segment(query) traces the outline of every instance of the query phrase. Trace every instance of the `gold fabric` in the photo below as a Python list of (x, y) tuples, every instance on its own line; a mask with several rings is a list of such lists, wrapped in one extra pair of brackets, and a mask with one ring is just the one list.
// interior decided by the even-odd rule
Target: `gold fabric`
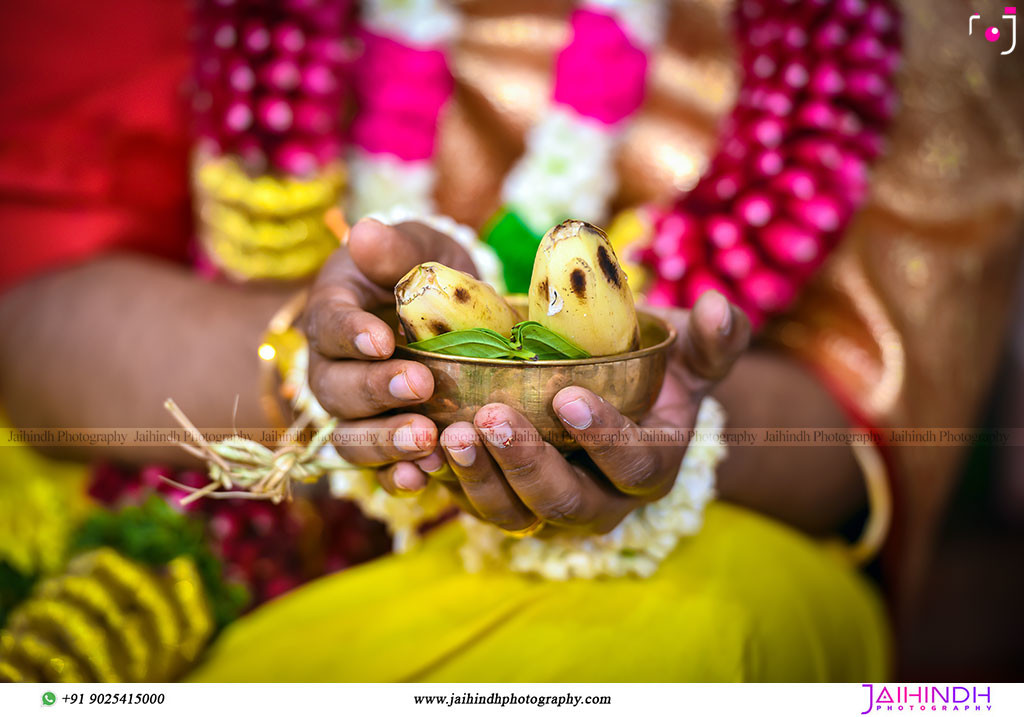
[[(967, 36), (967, 16), (992, 10), (953, 0), (904, 2), (905, 65), (899, 78), (904, 106), (890, 129), (891, 151), (875, 166), (870, 197), (834, 256), (788, 316), (768, 329), (769, 339), (813, 364), (860, 419), (879, 427), (965, 427), (975, 422), (999, 356), (1021, 244), (1020, 223), (1024, 192), (1021, 91), (1023, 49), (1002, 57), (1003, 44)], [(457, 98), (442, 121), (438, 199), (443, 211), (464, 222), (480, 227), (497, 208), (501, 181), (522, 150), (524, 130), (539, 117), (551, 93), (553, 55), (566, 40), (571, 2), (546, 0), (468, 0), (458, 4), (466, 22), (453, 54)], [(627, 134), (617, 162), (621, 181), (615, 208), (652, 200), (665, 200), (693, 186), (714, 150), (716, 124), (734, 103), (739, 79), (728, 21), (731, 3), (720, 0), (680, 0), (672, 4), (665, 47), (654, 57), (651, 87), (645, 106)], [(963, 448), (891, 447), (898, 502), (893, 554), (907, 595), (916, 584), (963, 453)]]

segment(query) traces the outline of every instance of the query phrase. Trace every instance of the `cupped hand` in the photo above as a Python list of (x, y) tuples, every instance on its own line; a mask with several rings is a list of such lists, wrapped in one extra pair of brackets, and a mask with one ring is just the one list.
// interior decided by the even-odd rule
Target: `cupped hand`
[(701, 400), (728, 371), (749, 343), (750, 329), (746, 315), (715, 291), (702, 295), (692, 311), (660, 310), (679, 332), (660, 395), (648, 415), (637, 425), (599, 396), (581, 387), (566, 387), (554, 397), (553, 406), (561, 421), (583, 450), (567, 458), (545, 441), (523, 415), (503, 404), (490, 404), (478, 410), (473, 422), (454, 423), (443, 431), (439, 440), (450, 465), (449, 484), (459, 503), (469, 512), (510, 532), (535, 529), (542, 523), (564, 529), (601, 533), (611, 530), (634, 508), (664, 496), (673, 485), (687, 446), (679, 441), (641, 440), (640, 433), (673, 432), (694, 427)]
[(309, 385), (320, 404), (340, 420), (339, 427), (369, 440), (344, 442), (337, 448), (344, 459), (359, 465), (390, 466), (378, 472), (386, 489), (414, 491), (424, 487), (427, 478), (414, 462), (420, 460), (428, 472), (437, 466), (436, 450), (437, 430), (432, 421), (420, 414), (402, 413), (400, 409), (423, 402), (431, 396), (434, 386), (430, 370), (417, 362), (391, 358), (395, 348), (395, 337), (388, 324), (370, 311), (394, 303), (393, 287), (400, 278), (420, 262), (435, 261), (476, 274), (468, 254), (449, 237), (416, 222), (389, 226), (373, 220), (362, 220), (351, 227), (348, 242), (331, 256), (313, 284), (303, 321), (310, 347)]

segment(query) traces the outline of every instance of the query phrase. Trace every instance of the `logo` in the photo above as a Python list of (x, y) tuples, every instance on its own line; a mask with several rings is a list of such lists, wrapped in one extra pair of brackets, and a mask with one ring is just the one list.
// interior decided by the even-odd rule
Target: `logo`
[(859, 714), (866, 715), (875, 713), (910, 712), (953, 712), (959, 714), (963, 712), (986, 713), (991, 712), (991, 687), (953, 685), (935, 686), (922, 685), (912, 688), (907, 685), (886, 685), (862, 684), (866, 688), (867, 708)]
[[(1010, 20), (1010, 48), (1000, 53), (1002, 55), (1007, 55), (1014, 51), (1016, 44), (1016, 7), (1004, 7), (1004, 13), (1001, 20)], [(991, 26), (984, 33), (985, 39), (990, 42), (994, 43), (1000, 41), (1004, 34), (999, 27)], [(980, 13), (974, 13), (969, 18), (969, 35), (973, 36), (974, 22), (982, 17)]]
[(48, 706), (55, 704), (56, 700), (56, 696), (51, 692), (48, 691), (43, 693), (42, 698), (42, 704)]

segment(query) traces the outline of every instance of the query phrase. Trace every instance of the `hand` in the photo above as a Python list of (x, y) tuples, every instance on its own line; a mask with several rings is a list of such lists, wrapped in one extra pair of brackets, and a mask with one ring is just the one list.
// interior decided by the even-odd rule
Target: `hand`
[[(663, 497), (672, 487), (687, 446), (667, 442), (641, 446), (638, 440), (638, 426), (597, 395), (578, 386), (561, 389), (552, 402), (556, 413), (583, 450), (579, 460), (567, 460), (551, 445), (543, 442), (538, 432), (520, 413), (503, 404), (489, 404), (478, 411), (472, 423), (460, 422), (446, 428), (439, 439), (453, 471), (448, 483), (463, 509), (508, 531), (524, 531), (542, 522), (559, 528), (601, 533), (611, 530), (635, 507)], [(702, 295), (692, 311), (664, 310), (664, 315), (680, 331), (660, 396), (640, 425), (646, 432), (693, 428), (701, 400), (728, 371), (749, 343), (750, 330), (746, 315), (715, 291)]]
[[(395, 338), (389, 326), (369, 310), (395, 303), (393, 288), (397, 281), (417, 264), (432, 260), (475, 274), (475, 269), (467, 253), (448, 237), (418, 223), (405, 223), (392, 227), (373, 220), (362, 220), (352, 227), (347, 245), (335, 252), (326, 263), (312, 287), (304, 323), (310, 346), (309, 385), (320, 404), (340, 421), (339, 428), (359, 430), (378, 437), (371, 445), (338, 446), (341, 456), (354, 464), (376, 466), (393, 465), (379, 472), (382, 483), (391, 491), (398, 489), (414, 491), (426, 486), (426, 476), (413, 462), (430, 457), (436, 447), (437, 430), (432, 421), (422, 415), (409, 413), (381, 414), (426, 401), (435, 388), (430, 370), (417, 362), (390, 358), (395, 348)], [(437, 467), (437, 457), (425, 461), (427, 471)]]

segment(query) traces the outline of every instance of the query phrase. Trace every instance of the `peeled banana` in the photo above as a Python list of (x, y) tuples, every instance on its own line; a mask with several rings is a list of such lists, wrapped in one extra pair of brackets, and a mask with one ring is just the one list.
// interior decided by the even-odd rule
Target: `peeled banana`
[(543, 238), (536, 254), (529, 294), (529, 320), (534, 321), (563, 336), (594, 356), (611, 355), (631, 351), (639, 347), (639, 327), (632, 294), (625, 273), (622, 269), (607, 237), (600, 229), (582, 221), (570, 220), (551, 228)]
[(508, 337), (513, 326), (522, 318), (490, 285), (465, 273), (436, 262), (429, 262), (416, 266), (399, 281), (395, 288), (398, 315), (408, 342), (419, 341), (457, 330), (480, 328), (487, 328)]

